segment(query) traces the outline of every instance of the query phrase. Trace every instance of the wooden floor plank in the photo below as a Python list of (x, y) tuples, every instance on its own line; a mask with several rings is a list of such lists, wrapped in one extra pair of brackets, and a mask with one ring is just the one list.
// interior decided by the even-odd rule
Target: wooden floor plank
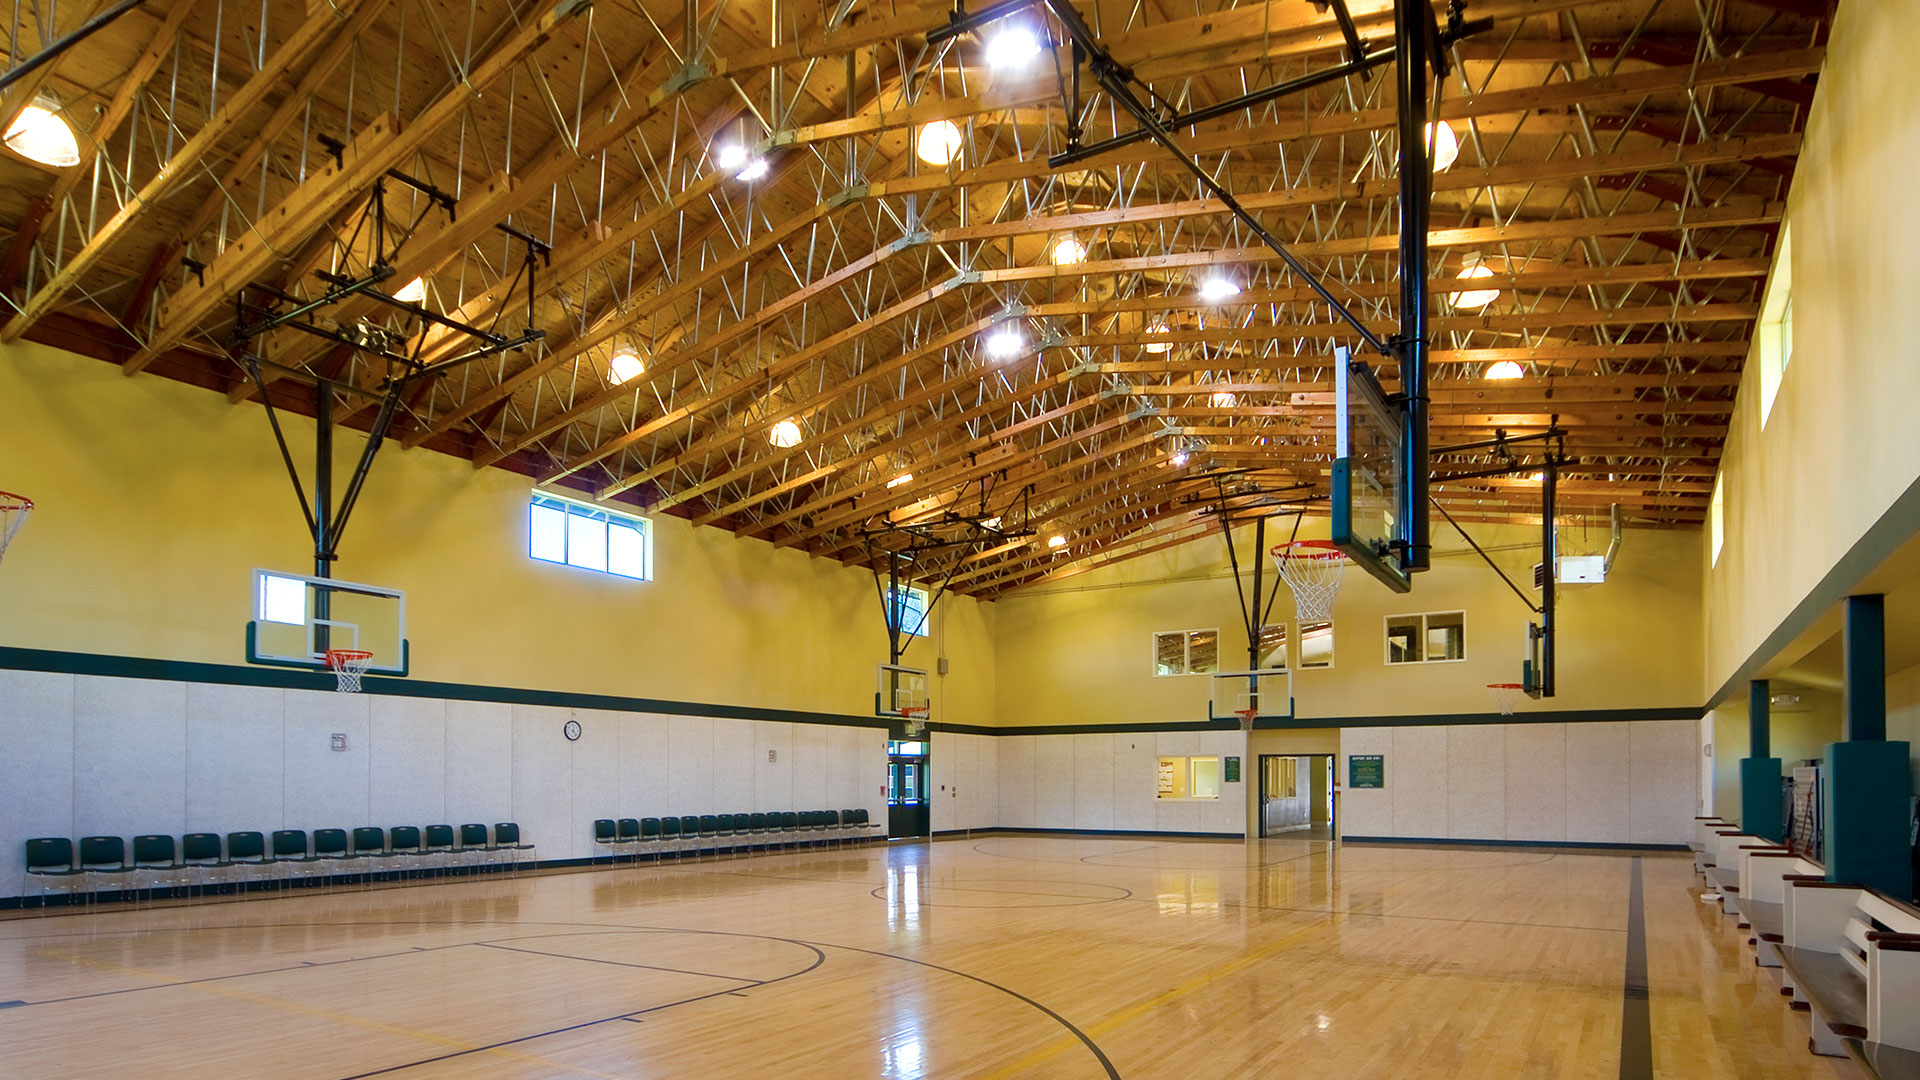
[[(1299, 1070), (1354, 1077), (1617, 1077), (1619, 1070), (1630, 858), (1535, 849), (1340, 846), (1285, 838), (1254, 843), (995, 835), (940, 843), (783, 854), (392, 888), (297, 891), (270, 898), (22, 918), (0, 923), (0, 1002), (0, 1053), (15, 1080), (137, 1073), (207, 1077), (909, 1077), (1263, 1077)], [(1655, 1075), (1693, 1078), (1858, 1077), (1855, 1065), (1806, 1053), (1805, 1017), (1791, 1012), (1728, 918), (1702, 903), (1686, 856), (1642, 859)]]

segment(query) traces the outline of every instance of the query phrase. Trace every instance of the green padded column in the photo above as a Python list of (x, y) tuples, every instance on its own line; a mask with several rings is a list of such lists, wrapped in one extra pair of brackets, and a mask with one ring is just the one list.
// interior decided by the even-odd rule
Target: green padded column
[(1742, 832), (1777, 843), (1784, 841), (1784, 820), (1781, 785), (1782, 761), (1770, 756), (1770, 684), (1765, 680), (1750, 681), (1749, 709), (1750, 715), (1750, 756), (1740, 761), (1740, 826)]
[(1782, 778), (1782, 760), (1778, 758), (1745, 758), (1740, 761), (1741, 805), (1740, 827), (1742, 832), (1776, 843), (1784, 842)]
[(1824, 793), (1825, 855), (1828, 880), (1877, 888), (1893, 897), (1904, 900), (1912, 897), (1913, 876), (1909, 844), (1909, 802), (1912, 792), (1908, 742), (1883, 740), (1835, 743), (1827, 745)]

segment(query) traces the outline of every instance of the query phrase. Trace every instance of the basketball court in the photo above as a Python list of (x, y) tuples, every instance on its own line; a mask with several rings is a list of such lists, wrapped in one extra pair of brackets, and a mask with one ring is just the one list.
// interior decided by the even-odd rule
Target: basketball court
[(248, 8), (228, 0), (12, 1), (0, 94), (0, 1071), (11, 1077), (1261, 1077), (1919, 1077), (1920, 469), (1904, 404), (1920, 393), (1911, 262), (1920, 216), (1887, 195), (1920, 171), (1920, 24), (1870, 0), (1234, 2), (1178, 7), (1067, 0), (940, 5), (368, 0)]

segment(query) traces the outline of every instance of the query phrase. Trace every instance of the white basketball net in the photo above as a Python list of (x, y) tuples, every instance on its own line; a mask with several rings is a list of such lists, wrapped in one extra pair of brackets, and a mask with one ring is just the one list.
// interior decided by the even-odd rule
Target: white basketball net
[(1298, 619), (1305, 621), (1324, 621), (1330, 618), (1332, 606), (1341, 586), (1341, 573), (1346, 560), (1345, 554), (1336, 549), (1295, 545), (1281, 545), (1273, 551), (1280, 575), (1294, 594)]
[(1524, 693), (1524, 687), (1518, 684), (1489, 684), (1488, 690), (1500, 714), (1504, 716), (1513, 716)]
[(3, 557), (13, 537), (25, 524), (33, 508), (31, 500), (0, 491), (0, 557)]
[(336, 691), (346, 693), (360, 692), (362, 686), (362, 677), (370, 665), (372, 654), (364, 651), (334, 650), (327, 653), (327, 663), (336, 673)]

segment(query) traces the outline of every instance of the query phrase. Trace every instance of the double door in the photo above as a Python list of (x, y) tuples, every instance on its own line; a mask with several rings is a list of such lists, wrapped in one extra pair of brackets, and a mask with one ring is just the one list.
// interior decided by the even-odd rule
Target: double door
[(887, 787), (889, 838), (930, 836), (929, 771), (928, 744), (924, 741), (893, 741), (889, 747), (888, 786)]

